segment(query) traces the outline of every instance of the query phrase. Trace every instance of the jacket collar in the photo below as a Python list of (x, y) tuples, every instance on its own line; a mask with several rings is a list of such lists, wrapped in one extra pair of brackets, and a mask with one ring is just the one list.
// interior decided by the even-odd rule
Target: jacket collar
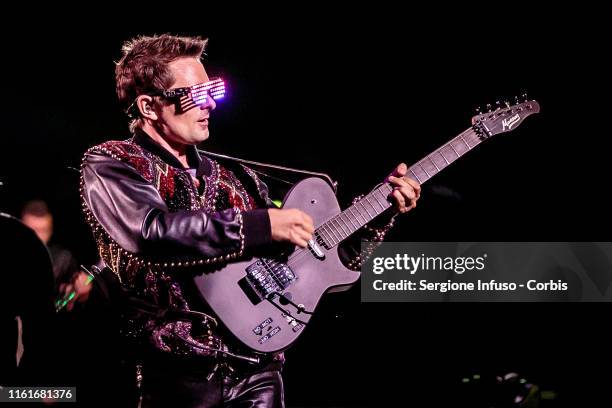
[[(139, 128), (135, 132), (133, 140), (139, 146), (162, 159), (166, 163), (172, 166), (180, 169), (184, 169), (183, 164), (171, 153), (150, 137), (146, 132)], [(190, 166), (197, 169), (196, 176), (210, 176), (212, 169), (212, 164), (209, 159), (199, 154), (195, 145), (189, 145), (186, 151), (188, 162)]]

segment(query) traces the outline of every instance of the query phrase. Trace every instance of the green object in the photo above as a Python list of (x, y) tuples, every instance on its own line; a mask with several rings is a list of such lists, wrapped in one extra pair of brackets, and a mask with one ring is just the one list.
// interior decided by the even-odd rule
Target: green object
[(272, 201), (274, 204), (275, 205), (279, 208), (282, 206), (282, 201), (280, 200), (272, 200)]
[[(63, 298), (57, 299), (55, 303), (56, 308), (56, 312), (58, 312), (68, 304), (76, 295), (76, 291), (72, 291), (72, 292)], [(94, 277), (90, 274), (90, 276), (89, 274), (85, 283), (89, 284), (93, 281)]]

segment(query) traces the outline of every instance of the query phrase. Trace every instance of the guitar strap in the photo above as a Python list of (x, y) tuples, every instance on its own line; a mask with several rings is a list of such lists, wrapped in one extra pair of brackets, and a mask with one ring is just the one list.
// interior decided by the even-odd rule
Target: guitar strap
[[(330, 186), (334, 192), (337, 192), (337, 187), (338, 183), (331, 178), (328, 174), (301, 169), (294, 168), (266, 163), (248, 160), (202, 150), (198, 149), (198, 153), (199, 153), (216, 158), (233, 161), (251, 166), (255, 166), (265, 168), (296, 174), (318, 177), (324, 179)], [(292, 182), (278, 178), (254, 169), (257, 172), (265, 176), (290, 184), (294, 184)]]

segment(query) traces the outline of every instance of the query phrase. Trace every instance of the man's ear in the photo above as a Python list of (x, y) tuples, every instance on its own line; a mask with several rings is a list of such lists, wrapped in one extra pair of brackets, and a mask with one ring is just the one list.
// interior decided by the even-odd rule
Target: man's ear
[(158, 116), (154, 109), (153, 105), (154, 101), (153, 97), (146, 95), (140, 95), (136, 101), (137, 107), (142, 117), (152, 120), (158, 120)]

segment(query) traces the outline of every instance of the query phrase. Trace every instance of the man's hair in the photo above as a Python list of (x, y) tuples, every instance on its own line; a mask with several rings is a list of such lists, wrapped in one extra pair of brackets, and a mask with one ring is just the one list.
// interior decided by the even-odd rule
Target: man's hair
[[(140, 36), (125, 42), (122, 48), (122, 58), (116, 63), (115, 74), (117, 95), (122, 106), (126, 109), (134, 102), (137, 97), (157, 89), (167, 89), (174, 83), (175, 79), (168, 68), (168, 64), (180, 58), (188, 57), (201, 58), (208, 40), (197, 37), (184, 37), (166, 34), (151, 36)], [(138, 110), (135, 106), (134, 112), (137, 112), (136, 117), (130, 121), (130, 132), (134, 132), (136, 128), (142, 127), (143, 122), (139, 115)]]
[(30, 215), (34, 216), (39, 217), (51, 216), (51, 213), (47, 205), (44, 201), (40, 200), (33, 200), (28, 202), (23, 206), (22, 213), (22, 218), (26, 215)]

